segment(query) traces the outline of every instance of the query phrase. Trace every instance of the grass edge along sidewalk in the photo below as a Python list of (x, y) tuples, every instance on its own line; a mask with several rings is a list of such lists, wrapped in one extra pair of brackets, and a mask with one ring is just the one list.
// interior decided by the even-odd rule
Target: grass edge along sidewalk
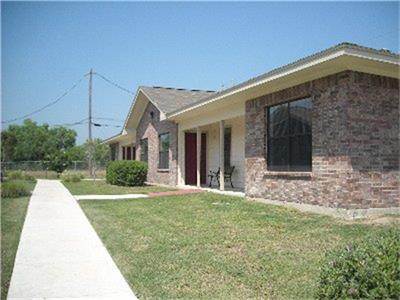
[(317, 285), (321, 260), (327, 250), (364, 237), (369, 234), (377, 234), (389, 227), (341, 221), (330, 217), (296, 211), (288, 208), (247, 201), (242, 198), (219, 195), (211, 193), (120, 201), (85, 201), (79, 203), (123, 274), (139, 298), (291, 298), (314, 298)]
[[(1, 201), (1, 299), (6, 299), (13, 269), (16, 255), (23, 226), (30, 200), (30, 196), (14, 198), (2, 198)], [(34, 189), (35, 183), (30, 181), (26, 181), (26, 185), (32, 190)]]
[(137, 186), (129, 187), (131, 186), (122, 186), (112, 185), (103, 180), (94, 181), (88, 180), (82, 180), (78, 182), (68, 182), (62, 181), (65, 187), (69, 190), (72, 195), (107, 195), (130, 194), (147, 194), (153, 192), (158, 192), (173, 191), (177, 188), (169, 187), (165, 187), (153, 185)]

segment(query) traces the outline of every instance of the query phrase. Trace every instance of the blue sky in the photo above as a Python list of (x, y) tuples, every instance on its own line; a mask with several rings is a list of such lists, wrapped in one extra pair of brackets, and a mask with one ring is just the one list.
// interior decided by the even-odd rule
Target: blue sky
[[(341, 42), (348, 41), (376, 48), (387, 48), (398, 53), (399, 4), (395, 2), (364, 3), (360, 2), (256, 3), (180, 3), (98, 2), (90, 3), (70, 2), (1, 2), (2, 24), (2, 115), (3, 121), (24, 115), (54, 100), (83, 76), (91, 68), (134, 92), (139, 85), (147, 85), (215, 90), (235, 84)], [(93, 117), (117, 119), (122, 121), (95, 120), (100, 123), (122, 125), (133, 97), (96, 77), (93, 84)], [(70, 94), (57, 104), (33, 116), (37, 122), (52, 124), (74, 123), (87, 117), (87, 104), (88, 84), (86, 78)], [(105, 138), (119, 132), (120, 128), (112, 127), (94, 127), (94, 137)], [(87, 137), (87, 125), (73, 126), (78, 133), (78, 142), (82, 143)]]

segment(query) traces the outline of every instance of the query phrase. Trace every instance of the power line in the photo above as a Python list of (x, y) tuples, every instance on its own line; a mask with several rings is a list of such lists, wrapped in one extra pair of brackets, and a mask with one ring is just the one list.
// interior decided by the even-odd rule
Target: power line
[(49, 107), (53, 106), (54, 105), (60, 101), (66, 96), (73, 90), (82, 82), (86, 75), (86, 74), (74, 84), (60, 96), (51, 102), (42, 107), (31, 112), (20, 117), (4, 121), (1, 122), (4, 124), (9, 123), (20, 120), (25, 119), (28, 117), (40, 112), (44, 110)]
[(93, 119), (100, 120), (114, 121), (119, 122), (124, 122), (124, 120), (111, 118), (103, 117), (93, 117)]
[(103, 75), (98, 73), (99, 72), (94, 72), (93, 74), (98, 76), (105, 81), (121, 90), (126, 92), (132, 95), (136, 94), (132, 91), (128, 89), (123, 87), (115, 82), (109, 79)]
[(91, 123), (94, 125), (92, 126), (99, 127), (115, 127), (119, 128), (123, 126), (119, 125), (107, 124), (93, 123)]
[(52, 125), (55, 127), (62, 127), (60, 126), (68, 127), (73, 126), (86, 124), (88, 119), (89, 118), (85, 118), (81, 120), (76, 122), (71, 123), (67, 123)]

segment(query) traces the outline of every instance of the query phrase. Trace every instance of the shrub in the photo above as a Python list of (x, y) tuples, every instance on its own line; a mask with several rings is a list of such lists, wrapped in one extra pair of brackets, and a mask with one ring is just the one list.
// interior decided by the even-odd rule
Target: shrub
[(108, 183), (116, 185), (131, 186), (143, 186), (146, 180), (147, 176), (147, 163), (139, 161), (113, 161), (108, 164), (106, 172), (106, 179)]
[(78, 173), (64, 173), (61, 175), (61, 179), (64, 181), (69, 182), (79, 182), (85, 177), (82, 174)]
[(27, 196), (31, 195), (29, 189), (25, 183), (21, 181), (10, 181), (2, 183), (1, 190), (1, 196), (4, 198), (14, 198), (26, 196)]
[(326, 256), (326, 261), (321, 271), (319, 285), (317, 292), (317, 297), (321, 299), (330, 299), (347, 298), (358, 299), (362, 298), (373, 299), (396, 299), (400, 294), (400, 228), (393, 228), (377, 236), (351, 244), (341, 249), (330, 252)]
[(36, 181), (35, 177), (25, 172), (18, 170), (16, 171), (10, 171), (6, 173), (6, 176), (8, 180), (24, 180), (36, 182)]
[(50, 155), (48, 155), (47, 159), (49, 160), (48, 165), (49, 169), (53, 171), (57, 172), (58, 176), (71, 164), (71, 161), (69, 157), (65, 152), (66, 151), (59, 151), (54, 153)]

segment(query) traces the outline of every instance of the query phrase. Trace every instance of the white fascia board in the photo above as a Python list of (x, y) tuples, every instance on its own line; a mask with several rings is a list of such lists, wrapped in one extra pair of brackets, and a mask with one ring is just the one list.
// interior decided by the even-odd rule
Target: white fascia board
[(398, 65), (400, 65), (400, 60), (399, 58), (392, 55), (387, 55), (374, 52), (370, 52), (366, 53), (366, 52), (359, 49), (349, 48), (345, 49), (344, 50), (345, 54), (351, 56), (357, 57), (369, 60), (372, 60), (380, 62), (393, 64)]
[(212, 98), (207, 101), (191, 106), (167, 116), (168, 119), (177, 117), (187, 112), (231, 96), (277, 79), (281, 78), (326, 62), (331, 61), (343, 56), (356, 57), (376, 61), (378, 62), (391, 64), (400, 65), (399, 57), (394, 55), (381, 54), (375, 52), (348, 47), (343, 49), (339, 49), (333, 52), (329, 53), (317, 58), (313, 58), (308, 61), (295, 65), (289, 67), (281, 71), (242, 87), (233, 90), (228, 93)]
[(272, 75), (260, 80), (250, 84), (234, 90), (228, 93), (198, 104), (175, 113), (171, 115), (167, 116), (167, 118), (173, 118), (184, 113), (202, 106), (206, 105), (224, 98), (226, 98), (232, 95), (258, 86), (277, 79), (297, 72), (311, 67), (322, 63), (339, 57), (345, 54), (344, 49), (339, 51), (335, 52), (320, 58), (312, 60), (306, 63), (301, 64), (296, 66), (289, 67), (288, 69)]
[(135, 97), (134, 95), (133, 101), (130, 106), (129, 111), (124, 123), (123, 130), (125, 130), (127, 124), (133, 110), (139, 93), (140, 89), (139, 88), (136, 92)]

